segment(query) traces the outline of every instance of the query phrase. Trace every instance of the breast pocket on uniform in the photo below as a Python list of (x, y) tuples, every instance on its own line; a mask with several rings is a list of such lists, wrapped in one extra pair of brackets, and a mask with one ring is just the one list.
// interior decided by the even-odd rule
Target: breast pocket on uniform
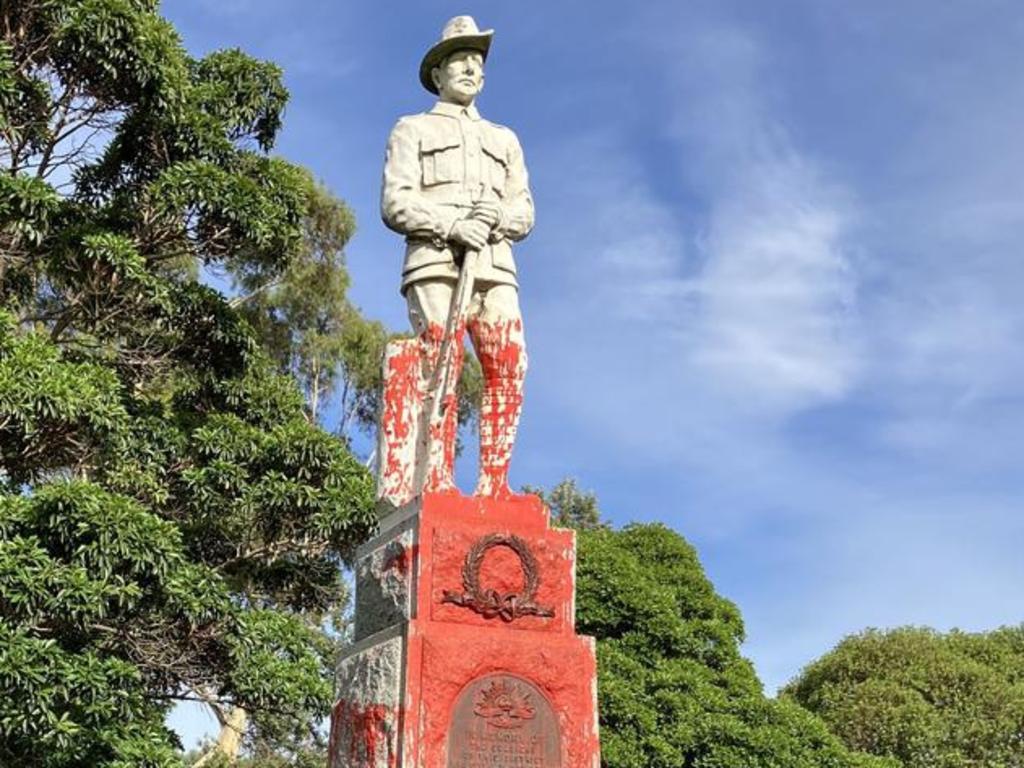
[(490, 185), (499, 197), (504, 197), (508, 173), (508, 164), (504, 146), (490, 137), (485, 137), (480, 143), (487, 162)]
[(461, 163), (462, 159), (461, 144), (457, 137), (435, 136), (426, 136), (421, 140), (420, 149), (422, 172), (422, 186), (428, 187), (440, 184), (457, 182), (461, 180)]

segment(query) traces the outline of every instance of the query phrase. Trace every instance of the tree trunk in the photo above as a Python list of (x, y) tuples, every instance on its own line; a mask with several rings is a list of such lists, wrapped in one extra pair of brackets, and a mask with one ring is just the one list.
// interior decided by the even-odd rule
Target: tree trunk
[(320, 371), (319, 358), (314, 357), (312, 365), (309, 408), (310, 410), (310, 422), (315, 425), (317, 424), (320, 389), (319, 372)]
[(192, 768), (200, 768), (218, 755), (223, 755), (233, 765), (237, 760), (248, 719), (247, 711), (242, 708), (235, 706), (225, 716), (218, 707), (213, 707), (221, 726), (221, 728), (216, 745), (207, 752), (193, 764)]
[(248, 718), (247, 712), (243, 708), (235, 706), (231, 710), (223, 724), (219, 735), (216, 750), (226, 756), (232, 764), (237, 759)]

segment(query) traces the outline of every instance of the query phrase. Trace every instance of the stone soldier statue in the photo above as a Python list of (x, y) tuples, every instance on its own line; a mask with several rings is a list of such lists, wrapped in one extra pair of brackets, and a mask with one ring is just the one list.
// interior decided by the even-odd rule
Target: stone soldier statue
[[(420, 348), (420, 399), (429, 401), (431, 384), (437, 388), (439, 366), (449, 365), (448, 377), (458, 379), (464, 330), (468, 330), (483, 371), (484, 389), (480, 412), (480, 471), (476, 495), (500, 496), (509, 494), (507, 474), (522, 403), (522, 390), (527, 361), (511, 243), (525, 238), (533, 226), (534, 212), (521, 146), (512, 130), (482, 119), (474, 103), (484, 84), (484, 67), (494, 30), (479, 31), (471, 16), (457, 16), (445, 25), (441, 40), (426, 53), (420, 67), (420, 83), (440, 100), (427, 112), (399, 119), (389, 138), (384, 169), (381, 210), (386, 226), (407, 238), (401, 285)], [(429, 455), (416, 458), (426, 466), (422, 490), (451, 491), (457, 416), (452, 386), (441, 419), (436, 427), (426, 426)], [(473, 272), (463, 308), (453, 301), (464, 262), (468, 271), (472, 255)], [(442, 360), (442, 349), (452, 349), (450, 361)], [(455, 338), (445, 347), (445, 335)]]

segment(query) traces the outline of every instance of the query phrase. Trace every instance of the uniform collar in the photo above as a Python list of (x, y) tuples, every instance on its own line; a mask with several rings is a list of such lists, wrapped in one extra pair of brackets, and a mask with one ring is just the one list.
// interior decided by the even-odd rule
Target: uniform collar
[(481, 119), (480, 113), (474, 105), (464, 108), (457, 104), (446, 102), (438, 101), (430, 111), (431, 113), (444, 115), (457, 118), (464, 114), (472, 120), (477, 121)]

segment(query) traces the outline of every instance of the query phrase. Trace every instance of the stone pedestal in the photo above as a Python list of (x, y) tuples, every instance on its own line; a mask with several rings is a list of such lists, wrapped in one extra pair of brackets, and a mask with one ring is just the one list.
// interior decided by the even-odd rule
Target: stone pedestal
[(574, 633), (575, 533), (550, 527), (546, 509), (533, 495), (499, 500), (427, 493), (385, 519), (378, 536), (359, 549), (356, 576), (356, 638), (338, 668), (339, 699), (331, 716), (330, 768), (599, 768), (594, 641)]

